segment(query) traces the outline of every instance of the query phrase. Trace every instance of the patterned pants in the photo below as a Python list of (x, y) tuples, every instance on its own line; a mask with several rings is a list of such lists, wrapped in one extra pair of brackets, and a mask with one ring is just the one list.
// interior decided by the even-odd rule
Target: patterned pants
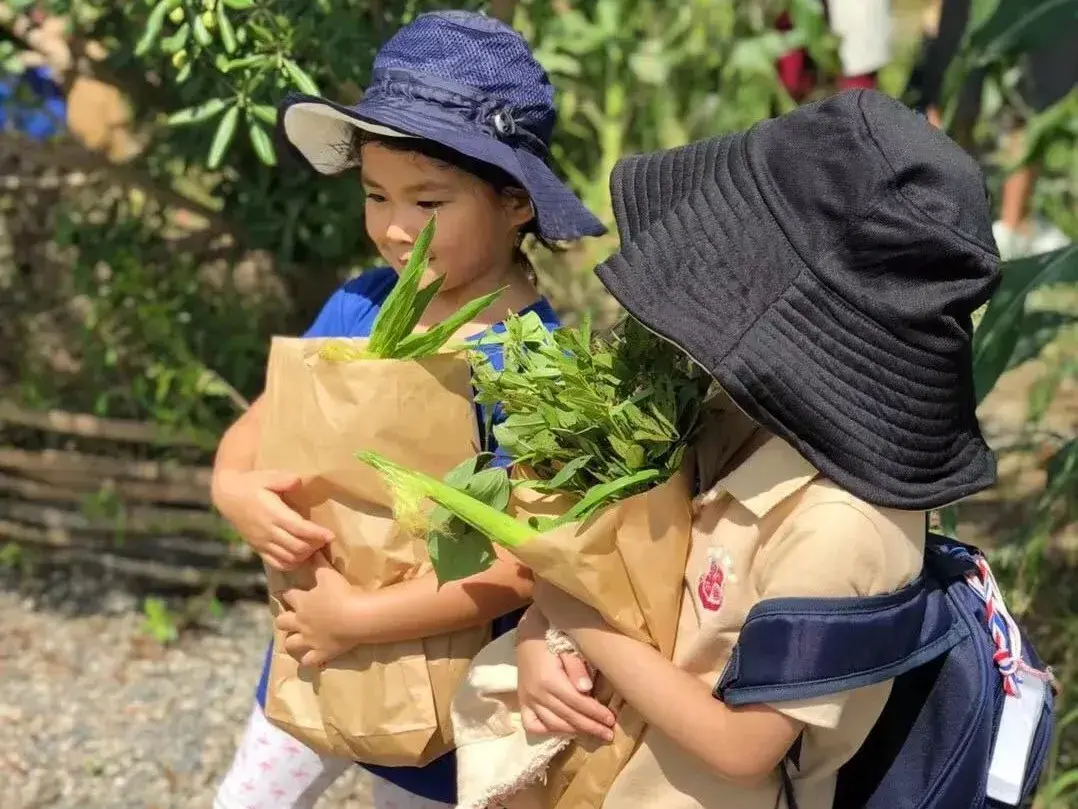
[[(356, 765), (348, 760), (321, 756), (267, 721), (260, 707), (256, 703), (230, 769), (218, 789), (212, 809), (313, 809), (317, 801), (340, 776)], [(373, 801), (371, 809), (453, 809), (451, 805), (416, 796), (371, 773)]]

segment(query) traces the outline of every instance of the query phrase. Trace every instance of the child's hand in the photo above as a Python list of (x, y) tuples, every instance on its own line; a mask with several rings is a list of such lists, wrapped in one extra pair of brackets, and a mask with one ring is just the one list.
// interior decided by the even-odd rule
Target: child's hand
[(361, 596), (331, 564), (322, 553), (315, 553), (309, 561), (314, 570), (315, 586), (308, 590), (294, 588), (278, 594), (280, 599), (292, 611), (281, 613), (276, 620), (276, 627), (286, 633), (284, 649), (304, 666), (320, 667), (356, 646), (354, 620), (355, 608)]
[(212, 499), (217, 508), (270, 567), (283, 571), (292, 570), (333, 539), (333, 533), (302, 517), (286, 504), (281, 497), (301, 485), (297, 475), (278, 471), (222, 472), (215, 476)]
[(549, 651), (545, 637), (547, 626), (545, 620), (534, 608), (528, 612), (518, 628), (517, 662), (518, 668), (518, 695), (525, 730), (532, 733), (588, 734), (610, 742), (613, 738), (614, 713), (590, 696), (592, 681), (584, 661), (574, 654), (557, 655)]

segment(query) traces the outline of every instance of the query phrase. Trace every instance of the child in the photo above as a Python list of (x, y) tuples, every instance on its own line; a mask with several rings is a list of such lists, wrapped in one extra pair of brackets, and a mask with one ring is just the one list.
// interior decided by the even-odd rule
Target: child
[[(648, 646), (613, 632), (592, 609), (539, 581), (522, 629), (518, 657), (522, 711), (528, 730), (545, 732), (547, 715), (588, 733), (550, 694), (540, 674), (552, 659), (541, 636), (546, 621), (569, 633), (583, 655), (649, 723), (639, 747), (596, 804), (608, 809), (648, 806), (658, 809), (831, 809), (839, 770), (863, 744), (889, 697), (891, 680), (801, 701), (731, 707), (712, 695), (732, 658), (734, 676), (759, 660), (736, 646), (749, 609), (766, 600), (793, 597), (854, 597), (890, 593), (913, 581), (922, 567), (927, 512), (993, 485), (996, 464), (978, 429), (971, 366), (971, 314), (989, 298), (1000, 277), (982, 176), (972, 158), (906, 107), (873, 91), (849, 91), (733, 136), (621, 161), (611, 183), (622, 249), (597, 270), (602, 281), (629, 312), (707, 367), (728, 398), (719, 404), (697, 450), (700, 490), (673, 663)], [(827, 655), (816, 637), (792, 638), (799, 655)], [(772, 656), (790, 654), (783, 641)]]
[[(345, 107), (311, 96), (290, 97), (279, 110), (280, 133), (296, 156), (324, 175), (355, 169), (366, 190), (365, 222), (368, 234), (387, 265), (348, 282), (329, 299), (306, 336), (365, 337), (382, 303), (408, 259), (415, 237), (433, 213), (439, 222), (431, 253), (432, 274), (446, 279), (419, 326), (429, 326), (480, 295), (505, 287), (497, 305), (460, 335), (475, 336), (510, 312), (535, 311), (550, 328), (557, 324), (556, 315), (534, 286), (531, 268), (519, 245), (528, 232), (545, 244), (603, 233), (603, 227), (555, 176), (544, 161), (555, 119), (550, 82), (519, 35), (496, 21), (463, 11), (422, 15), (395, 35), (376, 57), (371, 85), (357, 107)], [(511, 561), (500, 561), (478, 577), (438, 589), (433, 574), (372, 593), (355, 593), (333, 569), (321, 569), (318, 586), (296, 597), (278, 626), (289, 634), (286, 650), (308, 665), (318, 665), (357, 645), (421, 638), (494, 621), (522, 607), (530, 598), (530, 574)], [(224, 434), (214, 466), (214, 503), (270, 566), (290, 570), (334, 538), (290, 509), (285, 497), (300, 481), (287, 470), (253, 470), (261, 409), (258, 402)], [(220, 787), (215, 804), (218, 809), (308, 808), (352, 762), (322, 758), (269, 724), (262, 713), (267, 673), (264, 669), (258, 701), (232, 767)], [(374, 768), (376, 807), (432, 807), (455, 803), (454, 760), (448, 755), (426, 768)], [(495, 634), (509, 630), (513, 620), (496, 622)]]

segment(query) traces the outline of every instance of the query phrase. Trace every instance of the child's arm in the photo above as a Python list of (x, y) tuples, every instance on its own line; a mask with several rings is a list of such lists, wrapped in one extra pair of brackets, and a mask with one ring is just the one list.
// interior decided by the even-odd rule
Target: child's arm
[(362, 592), (352, 587), (342, 575), (333, 568), (321, 553), (310, 558), (315, 568), (316, 585), (310, 590), (294, 589), (280, 595), (292, 610), (278, 616), (277, 627), (288, 634), (284, 648), (307, 666), (319, 666), (357, 645), (395, 642), (433, 636), (487, 623), (529, 603), (533, 582), (530, 571), (507, 556), (499, 558), (487, 571), (463, 580), (448, 583), (439, 588), (434, 574), (395, 584), (375, 592)]
[(333, 538), (332, 533), (299, 515), (284, 502), (281, 496), (300, 484), (297, 475), (277, 470), (254, 470), (261, 426), (260, 416), (263, 405), (261, 397), (223, 434), (215, 456), (211, 482), (211, 494), (214, 505), (269, 566), (282, 570), (292, 569), (304, 561), (315, 551)]
[(651, 724), (726, 780), (752, 784), (769, 776), (781, 762), (802, 731), (802, 724), (764, 705), (733, 709), (713, 697), (708, 687), (696, 677), (678, 668), (650, 646), (620, 634), (607, 625), (597, 612), (553, 587), (541, 582), (535, 587), (537, 603), (552, 624), (571, 635), (583, 654), (612, 684), (617, 692)]

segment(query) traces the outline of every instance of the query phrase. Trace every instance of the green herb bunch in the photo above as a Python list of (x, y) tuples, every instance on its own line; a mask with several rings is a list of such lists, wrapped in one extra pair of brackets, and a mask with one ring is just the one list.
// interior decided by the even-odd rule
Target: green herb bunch
[[(486, 426), (515, 464), (528, 468), (533, 475), (511, 481), (504, 469), (489, 466), (489, 454), (464, 462), (440, 481), (402, 467), (377, 453), (361, 452), (357, 456), (382, 474), (394, 493), (399, 521), (426, 531), (429, 554), (440, 582), (471, 576), (489, 567), (495, 559), (492, 541), (511, 548), (529, 540), (535, 534), (569, 522), (582, 521), (601, 508), (665, 481), (679, 469), (685, 452), (695, 435), (711, 379), (680, 351), (630, 318), (604, 335), (593, 334), (589, 325), (547, 331), (536, 314), (531, 313), (506, 319), (504, 333), (487, 335), (482, 342), (501, 343), (505, 367), (498, 371), (483, 352), (472, 352), (476, 399), (491, 413), (501, 407), (506, 417), (500, 424)], [(559, 517), (519, 522), (505, 513), (513, 486), (574, 495), (577, 503)], [(428, 499), (436, 508), (425, 517), (420, 506)]]
[(630, 496), (669, 476), (679, 469), (685, 451), (695, 432), (711, 379), (682, 352), (629, 317), (607, 334), (594, 334), (588, 323), (578, 328), (547, 331), (534, 313), (508, 318), (505, 333), (492, 337), (502, 344), (505, 370), (497, 371), (485, 355), (477, 355), (473, 362), (477, 402), (488, 406), (488, 413), (501, 406), (506, 418), (492, 428), (496, 442), (517, 464), (528, 467), (540, 481), (529, 485), (585, 497), (597, 486), (617, 484), (619, 497)]
[(321, 358), (331, 361), (351, 361), (367, 359), (416, 359), (435, 355), (444, 348), (458, 331), (491, 305), (502, 294), (499, 290), (468, 302), (450, 316), (425, 332), (413, 333), (425, 311), (437, 295), (444, 281), (443, 275), (421, 289), (420, 282), (429, 268), (429, 252), (436, 230), (435, 218), (432, 217), (419, 235), (405, 268), (378, 312), (366, 344), (361, 349), (349, 340), (327, 341), (318, 352)]

